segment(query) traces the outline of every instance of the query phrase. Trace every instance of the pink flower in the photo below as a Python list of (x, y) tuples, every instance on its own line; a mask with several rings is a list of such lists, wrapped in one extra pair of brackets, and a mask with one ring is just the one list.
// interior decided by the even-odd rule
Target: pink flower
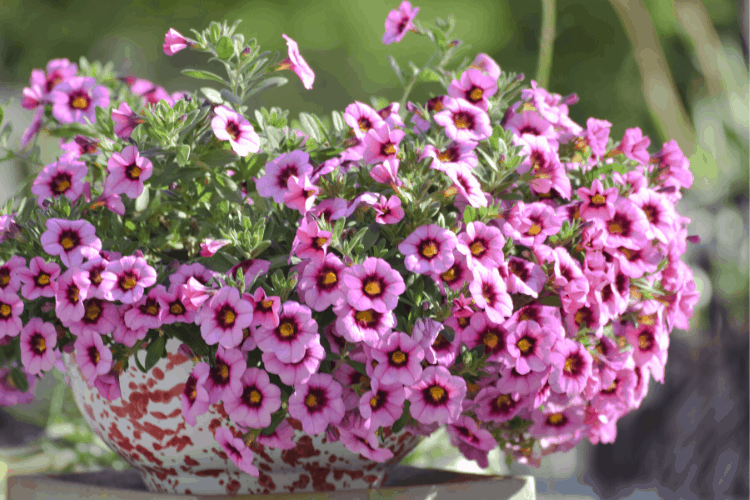
[(581, 431), (585, 429), (584, 418), (584, 412), (582, 406), (574, 406), (563, 408), (558, 405), (547, 405), (543, 411), (536, 409), (532, 415), (533, 424), (529, 429), (529, 433), (533, 436), (539, 438), (542, 444), (551, 442), (556, 443), (560, 443), (574, 440), (576, 436), (583, 437)]
[(597, 157), (603, 156), (606, 152), (606, 148), (612, 123), (611, 123), (606, 120), (600, 120), (592, 117), (587, 119), (586, 126), (587, 126), (585, 138), (587, 143)]
[(417, 340), (402, 332), (393, 332), (376, 346), (370, 350), (370, 354), (377, 363), (372, 373), (372, 378), (377, 380), (384, 385), (411, 385), (416, 383), (422, 374), (422, 368), (421, 363), (424, 358), (424, 350)]
[(451, 444), (456, 447), (463, 453), (466, 458), (477, 461), (480, 467), (486, 468), (489, 464), (486, 454), (497, 446), (497, 442), (491, 433), (485, 429), (480, 429), (477, 423), (470, 416), (461, 415), (456, 422), (447, 424), (446, 428), (450, 437)]
[(246, 369), (246, 362), (243, 353), (237, 349), (229, 349), (219, 346), (216, 353), (214, 367), (210, 368), (209, 376), (205, 383), (205, 387), (209, 397), (209, 404), (212, 405), (222, 399), (227, 400), (237, 397), (242, 394), (242, 384), (240, 380)]
[(586, 383), (592, 372), (592, 364), (593, 360), (587, 349), (577, 342), (569, 339), (558, 339), (549, 357), (552, 368), (549, 383), (554, 391), (571, 395), (580, 394), (585, 387)]
[(306, 349), (314, 340), (319, 338), (317, 322), (313, 319), (311, 310), (307, 307), (293, 301), (288, 301), (283, 304), (283, 309), (279, 316), (279, 325), (275, 327), (268, 325), (261, 325), (255, 333), (255, 339), (260, 349), (264, 352), (273, 352), (280, 361), (287, 363), (296, 363), (304, 358)]
[(267, 273), (270, 266), (270, 262), (263, 259), (247, 259), (231, 267), (228, 273), (236, 279), (238, 275), (238, 270), (241, 268), (245, 279), (246, 288), (251, 286), (253, 280), (259, 276)]
[(507, 356), (506, 344), (509, 333), (505, 327), (499, 323), (493, 322), (486, 313), (478, 313), (471, 316), (470, 325), (465, 331), (461, 333), (461, 341), (466, 344), (468, 348), (472, 349), (481, 345), (484, 347), (484, 355), (488, 355), (488, 361), (505, 363)]
[(387, 16), (385, 22), (385, 32), (382, 39), (382, 44), (389, 45), (395, 42), (400, 42), (408, 31), (415, 29), (412, 22), (419, 11), (419, 7), (413, 8), (409, 1), (403, 0), (398, 9), (391, 10)]
[[(127, 326), (124, 321), (120, 318), (111, 337), (117, 342), (129, 347), (134, 347), (139, 341), (144, 339), (148, 333), (149, 329), (145, 327), (137, 329), (132, 329)], [(118, 315), (121, 315), (121, 310), (128, 310), (130, 306), (125, 305), (119, 307)]]
[(152, 286), (156, 281), (156, 272), (154, 268), (148, 265), (145, 258), (133, 255), (123, 257), (108, 264), (106, 270), (101, 275), (103, 282), (101, 286), (106, 290), (105, 299), (111, 301), (119, 300), (124, 304), (132, 304), (140, 300), (144, 293), (145, 288)]
[(53, 90), (61, 83), (74, 76), (77, 72), (78, 68), (76, 64), (71, 62), (67, 59), (53, 59), (48, 62), (46, 68), (46, 72), (39, 69), (32, 70), (30, 81), (32, 87), (37, 86), (42, 89), (46, 98), (49, 98)]
[(482, 267), (476, 267), (473, 271), (473, 280), (469, 286), (471, 294), (477, 306), (485, 311), (489, 319), (495, 323), (499, 324), (512, 314), (513, 310), (512, 302), (504, 282), (500, 277), (498, 270), (494, 268), (490, 270)]
[(62, 156), (71, 159), (77, 159), (81, 156), (87, 154), (93, 155), (99, 151), (99, 140), (95, 139), (91, 139), (79, 134), (74, 137), (74, 139), (67, 143), (63, 142), (63, 139), (60, 140), (60, 148), (67, 152)]
[(208, 411), (209, 403), (209, 396), (205, 386), (209, 376), (210, 368), (209, 364), (205, 362), (200, 362), (196, 364), (186, 382), (184, 388), (181, 398), (182, 415), (187, 423), (192, 426), (196, 426), (196, 417), (201, 415)]
[(214, 255), (219, 249), (229, 244), (229, 240), (219, 239), (221, 240), (214, 240), (207, 237), (200, 245), (200, 255), (203, 257), (210, 257)]
[(102, 257), (97, 257), (88, 261), (81, 266), (80, 269), (85, 272), (90, 284), (87, 296), (95, 298), (104, 299), (106, 295), (110, 292), (114, 283), (103, 280), (102, 273), (106, 272), (106, 267), (110, 262)]
[(350, 342), (357, 343), (362, 341), (371, 346), (374, 346), (391, 331), (395, 324), (395, 315), (390, 311), (380, 313), (372, 309), (360, 311), (344, 303), (342, 306), (333, 309), (337, 316), (336, 325), (336, 332)]
[(524, 375), (531, 371), (541, 372), (547, 369), (549, 353), (556, 339), (552, 332), (541, 329), (538, 323), (525, 320), (522, 325), (510, 332), (506, 340), (509, 361), (519, 374)]
[(291, 151), (293, 152), (283, 154), (274, 160), (265, 165), (265, 174), (256, 181), (256, 186), (260, 195), (267, 198), (272, 196), (275, 203), (282, 203), (284, 200), (284, 196), (288, 191), (288, 181), (291, 176), (299, 177), (311, 173), (313, 169), (309, 162), (309, 155), (303, 151)]
[(594, 180), (590, 189), (583, 187), (577, 189), (577, 194), (583, 202), (579, 209), (580, 215), (583, 219), (587, 220), (599, 219), (603, 221), (611, 220), (615, 213), (615, 203), (619, 195), (618, 189), (615, 187), (605, 189), (599, 179)]
[(230, 399), (224, 401), (224, 408), (232, 421), (250, 428), (259, 429), (267, 427), (271, 424), (271, 415), (279, 409), (281, 405), (280, 389), (271, 383), (268, 374), (259, 368), (248, 368), (241, 377), (242, 389), (241, 393)]
[(522, 202), (517, 202), (513, 207), (509, 213), (507, 223), (504, 227), (505, 236), (511, 237), (519, 244), (530, 247), (535, 247), (544, 243), (547, 237), (557, 234), (560, 230), (562, 225), (552, 208), (541, 202), (535, 202), (527, 205)]
[(456, 248), (457, 240), (455, 235), (452, 231), (433, 224), (417, 227), (398, 247), (399, 251), (405, 256), (405, 263), (406, 269), (416, 274), (441, 273), (450, 268), (454, 262), (453, 250)]
[(185, 264), (180, 265), (176, 272), (169, 276), (170, 284), (173, 286), (181, 286), (188, 282), (189, 278), (192, 277), (201, 285), (206, 285), (217, 273), (208, 269), (198, 262), (189, 265)]
[(111, 116), (114, 123), (114, 130), (116, 136), (122, 139), (128, 139), (135, 128), (144, 121), (144, 120), (134, 113), (126, 102), (122, 102), (118, 108), (112, 110)]
[(400, 103), (396, 102), (393, 102), (378, 110), (377, 111), (378, 115), (383, 119), (388, 126), (392, 129), (397, 128), (395, 127), (405, 128), (405, 125), (399, 114)]
[(326, 254), (327, 249), (330, 243), (331, 236), (331, 232), (321, 230), (313, 218), (302, 218), (302, 220), (296, 231), (295, 239), (292, 244), (292, 254), (303, 259), (308, 259), (317, 258), (322, 260)]
[[(41, 296), (46, 297), (54, 297), (56, 288), (55, 282), (61, 271), (59, 266), (53, 262), (48, 263), (41, 257), (37, 256), (32, 258), (28, 269), (24, 267), (18, 270), (18, 276), (24, 284), (21, 290), (22, 296), (28, 300), (33, 300)], [(0, 282), (3, 282), (3, 268), (0, 268)]]
[(84, 314), (80, 320), (71, 322), (68, 326), (72, 334), (77, 335), (81, 335), (87, 332), (94, 332), (100, 334), (107, 335), (112, 333), (121, 321), (117, 308), (114, 304), (95, 298), (87, 298), (83, 304)]
[(255, 441), (262, 446), (267, 446), (274, 449), (287, 450), (296, 448), (296, 442), (294, 441), (295, 431), (285, 419), (275, 430), (272, 434), (268, 435), (261, 434), (257, 436)]
[(162, 294), (166, 293), (166, 288), (162, 285), (157, 285), (149, 291), (149, 293), (136, 303), (128, 310), (124, 313), (123, 318), (126, 325), (133, 330), (137, 330), (141, 328), (153, 329), (157, 329), (162, 326), (165, 313), (162, 303), (159, 299)]
[(454, 164), (463, 164), (472, 169), (478, 166), (478, 160), (476, 154), (473, 152), (476, 147), (476, 143), (470, 142), (468, 143), (452, 143), (442, 151), (431, 145), (426, 145), (420, 159), (431, 157), (433, 160), (430, 166), (433, 169), (447, 172), (453, 168), (456, 168)]
[(642, 210), (634, 203), (626, 198), (620, 197), (615, 204), (615, 213), (610, 220), (601, 224), (604, 229), (604, 246), (611, 248), (627, 247), (626, 248), (635, 250), (645, 247), (647, 242), (646, 235), (650, 228), (648, 220)]
[(75, 359), (88, 383), (91, 386), (97, 376), (106, 374), (112, 369), (112, 352), (103, 344), (100, 334), (93, 332), (86, 332), (77, 337), (74, 344), (75, 350)]
[(376, 215), (375, 220), (380, 224), (394, 224), (402, 220), (405, 214), (403, 209), (401, 207), (401, 199), (395, 195), (391, 195), (386, 201), (386, 197), (381, 195), (378, 203), (374, 204), (372, 207)]
[(7, 406), (13, 406), (19, 404), (24, 404), (29, 403), (34, 400), (34, 390), (38, 377), (32, 376), (23, 370), (22, 375), (29, 384), (29, 389), (25, 392), (20, 391), (14, 382), (11, 377), (11, 369), (4, 368), (0, 370), (0, 407)]
[(119, 377), (119, 373), (114, 369), (106, 374), (98, 376), (97, 377), (94, 382), (94, 386), (97, 390), (100, 396), (109, 401), (113, 401), (121, 398), (121, 391)]
[(487, 111), (488, 107), (488, 98), (494, 95), (497, 91), (497, 79), (484, 74), (479, 70), (470, 68), (461, 75), (460, 81), (454, 79), (448, 88), (448, 94), (450, 97), (463, 99), (467, 101), (471, 104)]
[(478, 418), (484, 422), (504, 422), (510, 420), (520, 413), (527, 405), (530, 402), (528, 398), (523, 398), (517, 393), (507, 393), (493, 386), (482, 388), (473, 401), (478, 405), (474, 410)]
[(219, 427), (214, 434), (215, 439), (221, 446), (233, 463), (244, 472), (256, 477), (260, 475), (257, 467), (252, 463), (254, 459), (254, 454), (246, 445), (241, 438), (236, 438), (229, 429), (223, 427)]
[(421, 379), (415, 384), (406, 389), (407, 397), (411, 403), (410, 410), (411, 415), (418, 421), (425, 424), (435, 423), (442, 424), (456, 421), (461, 413), (461, 406), (465, 398), (467, 387), (463, 378), (451, 375), (447, 368), (440, 366), (430, 366), (425, 368)]
[(656, 239), (665, 244), (672, 240), (676, 232), (677, 215), (674, 205), (663, 195), (651, 189), (644, 188), (631, 195), (629, 199), (642, 210), (648, 220), (649, 226), (646, 232), (646, 236), (649, 240)]
[(201, 325), (201, 336), (208, 345), (220, 344), (223, 348), (231, 348), (239, 346), (243, 340), (243, 329), (249, 327), (253, 318), (253, 307), (248, 301), (243, 299), (236, 288), (223, 287), (206, 302), (195, 318), (196, 324)]
[(292, 176), (287, 180), (287, 191), (283, 197), (284, 203), (290, 208), (297, 209), (303, 217), (314, 205), (319, 188), (312, 183), (306, 174), (300, 177)]
[(306, 434), (313, 435), (324, 433), (329, 424), (335, 425), (340, 423), (344, 416), (345, 409), (341, 396), (342, 392), (341, 385), (328, 374), (318, 373), (311, 376), (307, 383), (295, 387), (295, 392), (289, 397), (288, 408), (290, 416), (300, 421)]
[(405, 290), (403, 277), (384, 260), (376, 257), (368, 257), (364, 262), (343, 271), (342, 276), (343, 283), (347, 289), (346, 294), (347, 301), (351, 306), (359, 311), (365, 311), (371, 309), (381, 313), (394, 310), (398, 302), (398, 298)]
[(172, 324), (177, 322), (184, 323), (192, 323), (195, 318), (195, 311), (188, 310), (187, 304), (183, 301), (180, 286), (171, 285), (168, 291), (161, 287), (155, 291), (156, 297), (159, 302), (161, 310), (163, 311), (162, 324)]
[(377, 462), (384, 462), (393, 458), (393, 452), (387, 448), (381, 448), (375, 430), (368, 430), (357, 425), (353, 425), (351, 428), (347, 429), (340, 427), (338, 429), (341, 441), (347, 449), (353, 453), (362, 455), (368, 459)]
[(93, 225), (83, 220), (73, 221), (53, 218), (46, 221), (47, 230), (41, 236), (41, 243), (46, 254), (59, 256), (63, 264), (68, 267), (76, 267), (82, 264), (84, 258), (92, 259), (98, 256), (101, 249), (101, 240), (95, 236), (95, 229)]
[(76, 201), (82, 194), (83, 190), (83, 181), (88, 172), (88, 169), (85, 163), (64, 156), (61, 159), (46, 166), (37, 176), (32, 185), (31, 190), (32, 194), (36, 195), (38, 206), (43, 207), (45, 199), (56, 198), (64, 195), (72, 201)]
[(405, 135), (404, 130), (392, 129), (384, 122), (370, 129), (364, 137), (365, 148), (363, 154), (364, 160), (369, 164), (381, 163), (387, 160), (395, 160), (397, 153), (397, 147)]
[(507, 286), (508, 292), (512, 294), (521, 293), (536, 298), (543, 289), (548, 279), (543, 269), (538, 265), (524, 259), (516, 257), (510, 257), (507, 263), (503, 263), (498, 269)]
[(233, 151), (242, 157), (246, 157), (251, 153), (257, 153), (260, 149), (260, 139), (253, 127), (248, 120), (241, 115), (224, 106), (218, 106), (214, 108), (215, 117), (211, 120), (211, 126), (215, 136), (220, 140), (225, 141), (229, 140)]
[(376, 430), (380, 427), (388, 428), (397, 420), (402, 416), (405, 399), (405, 392), (402, 384), (389, 385), (383, 384), (376, 379), (370, 380), (370, 390), (364, 393), (361, 397), (359, 403), (359, 408), (361, 416), (365, 419), (364, 428)]
[(146, 158), (140, 156), (137, 147), (132, 145), (124, 148), (120, 153), (114, 152), (108, 163), (109, 175), (105, 182), (105, 190), (107, 193), (120, 194), (124, 194), (130, 198), (135, 199), (143, 192), (144, 186), (144, 181), (150, 178), (152, 174), (153, 168), (151, 161)]
[(475, 106), (463, 99), (447, 99), (443, 101), (444, 106), (443, 111), (435, 114), (433, 118), (436, 123), (444, 127), (446, 135), (451, 139), (459, 143), (465, 143), (471, 141), (477, 142), (486, 139), (492, 135), (492, 129), (489, 118), (486, 112), (480, 108)]
[(458, 235), (458, 242), (456, 250), (466, 256), (468, 268), (473, 269), (477, 264), (488, 268), (497, 267), (504, 259), (503, 248), (505, 243), (505, 239), (500, 230), (492, 226), (488, 226), (481, 222), (470, 222), (466, 227), (465, 232)]
[(192, 43), (187, 40), (178, 32), (171, 27), (165, 35), (163, 49), (166, 55), (171, 56), (184, 49), (192, 45)]
[[(466, 198), (464, 202), (476, 208), (485, 207), (488, 205), (487, 197), (482, 190), (479, 182), (470, 169), (465, 163), (457, 163), (451, 168), (445, 169), (445, 174), (452, 180), (459, 196)], [(456, 204), (458, 207), (458, 200)]]
[(480, 70), (485, 73), (489, 76), (496, 81), (499, 77), (501, 73), (501, 70), (499, 66), (491, 57), (483, 53), (479, 53), (475, 58), (470, 68), (476, 69)]
[(398, 178), (398, 172), (400, 163), (398, 159), (395, 158), (384, 161), (382, 164), (376, 165), (370, 170), (370, 175), (372, 179), (379, 183), (394, 186), (400, 186), (404, 183)]
[(354, 103), (348, 105), (345, 110), (344, 119), (346, 123), (352, 128), (356, 137), (360, 138), (364, 138), (368, 131), (384, 123), (383, 119), (374, 109), (367, 105), (356, 100)]
[(81, 320), (85, 313), (84, 304), (90, 284), (86, 273), (77, 268), (72, 268), (58, 277), (57, 282), (55, 313), (58, 319), (65, 325)]
[(294, 386), (306, 383), (312, 374), (317, 373), (319, 367), (326, 355), (325, 349), (321, 345), (318, 336), (308, 344), (303, 357), (300, 361), (292, 363), (286, 363), (279, 360), (274, 351), (263, 352), (262, 359), (264, 367), (268, 372), (278, 375), (283, 383), (290, 386)]
[(288, 57), (279, 64), (278, 70), (291, 69), (301, 80), (305, 88), (309, 90), (312, 89), (315, 77), (314, 72), (300, 54), (297, 43), (287, 35), (283, 34), (282, 36), (285, 40), (288, 48)]
[(55, 119), (62, 123), (76, 123), (86, 124), (86, 120), (96, 124), (95, 106), (107, 109), (110, 101), (109, 92), (103, 85), (96, 86), (95, 78), (72, 76), (55, 87), (51, 95), (53, 106), (52, 113)]
[(637, 127), (626, 130), (618, 149), (623, 152), (625, 156), (645, 165), (649, 163), (650, 157), (647, 149), (650, 144), (650, 140), (647, 136), (643, 136), (641, 129)]
[(304, 297), (305, 303), (316, 311), (322, 311), (331, 306), (337, 307), (346, 302), (340, 279), (341, 272), (346, 268), (343, 262), (333, 254), (327, 254), (323, 260), (316, 257), (306, 266), (298, 285), (298, 289), (305, 292)]
[(279, 314), (281, 307), (280, 297), (276, 296), (267, 296), (265, 291), (259, 287), (252, 295), (244, 294), (244, 298), (249, 301), (253, 308), (253, 319), (251, 325), (253, 327), (264, 326), (270, 326), (275, 327), (279, 325)]
[(14, 337), (20, 334), (23, 326), (20, 316), (24, 309), (24, 304), (15, 292), (9, 290), (0, 290), (0, 341), (6, 337)]

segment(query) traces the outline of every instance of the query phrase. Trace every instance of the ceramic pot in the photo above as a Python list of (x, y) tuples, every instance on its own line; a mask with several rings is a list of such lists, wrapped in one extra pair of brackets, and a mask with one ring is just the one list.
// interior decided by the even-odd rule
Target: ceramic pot
[(254, 462), (261, 474), (257, 478), (240, 471), (226, 455), (212, 435), (219, 426), (228, 426), (222, 404), (214, 404), (206, 414), (197, 418), (196, 426), (192, 427), (184, 420), (181, 410), (181, 397), (184, 385), (193, 367), (193, 362), (177, 352), (180, 342), (172, 338), (167, 344), (168, 357), (161, 359), (149, 373), (143, 374), (131, 361), (129, 369), (120, 375), (122, 399), (108, 401), (86, 382), (73, 354), (64, 354), (64, 360), (75, 401), (91, 428), (109, 447), (140, 472), (151, 492), (210, 495), (276, 493), (347, 490), (374, 487), (382, 483), (389, 467), (399, 461), (417, 445), (419, 437), (403, 431), (396, 435), (386, 430), (385, 444), (395, 455), (388, 463), (377, 463), (349, 451), (340, 441), (330, 442), (325, 435), (308, 436), (303, 433), (299, 423), (290, 418), (289, 422), (295, 429), (295, 449), (277, 450), (253, 442)]

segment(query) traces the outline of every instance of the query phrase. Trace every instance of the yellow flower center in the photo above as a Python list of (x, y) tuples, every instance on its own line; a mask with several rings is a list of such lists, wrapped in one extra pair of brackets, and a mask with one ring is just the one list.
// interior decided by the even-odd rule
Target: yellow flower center
[(517, 346), (520, 351), (525, 354), (526, 353), (530, 350), (531, 346), (531, 344), (528, 339), (524, 338), (523, 338), (518, 341)]
[(431, 242), (426, 245), (424, 245), (421, 251), (422, 255), (425, 257), (430, 258), (435, 256), (438, 252), (437, 246), (433, 243)]
[(576, 324), (580, 325), (585, 319), (585, 313), (582, 311), (584, 310), (579, 310), (575, 315), (575, 320)]
[(471, 100), (476, 102), (477, 101), (481, 100), (483, 96), (483, 90), (480, 88), (475, 88), (471, 91), (469, 96)]
[(651, 340), (648, 335), (644, 334), (640, 334), (638, 338), (638, 344), (640, 349), (642, 350), (646, 350), (650, 348), (652, 344)]
[(456, 274), (454, 268), (450, 268), (445, 272), (441, 274), (442, 279), (446, 282), (450, 283), (456, 280)]
[(460, 317), (457, 321), (460, 326), (462, 327), (466, 327), (469, 323), (470, 322), (468, 318), (464, 317)]
[(403, 364), (406, 360), (406, 354), (399, 350), (397, 350), (391, 354), (391, 359), (393, 363), (398, 365)]
[(494, 349), (498, 344), (499, 339), (496, 335), (492, 333), (489, 333), (484, 336), (483, 340), (483, 344), (484, 344), (491, 349)]
[(535, 224), (531, 226), (527, 232), (528, 235), (534, 236), (538, 235), (541, 231), (541, 226), (537, 224)]
[(86, 98), (82, 96), (79, 96), (74, 99), (71, 105), (73, 108), (78, 109), (86, 109), (88, 106), (88, 102)]
[(591, 198), (592, 205), (593, 204), (599, 206), (605, 204), (606, 202), (606, 198), (600, 194), (598, 194)]
[(380, 294), (381, 292), (381, 287), (379, 283), (376, 281), (372, 280), (368, 282), (365, 285), (364, 289), (367, 294), (371, 296), (376, 296)]
[(268, 300), (261, 302), (263, 308), (268, 309), (272, 308), (273, 302), (274, 301)]
[(228, 379), (229, 375), (229, 369), (228, 365), (222, 363), (219, 367), (219, 373), (221, 378), (225, 380)]
[(103, 310), (96, 303), (92, 302), (87, 304), (85, 308), (85, 316), (88, 320), (93, 321), (97, 320), (100, 316)]
[(389, 143), (382, 149), (382, 153), (386, 155), (392, 155), (396, 153), (396, 152), (395, 148), (393, 144)]
[(337, 277), (335, 273), (333, 272), (327, 272), (325, 276), (323, 282), (327, 285), (333, 284), (337, 282)]
[(506, 406), (510, 404), (512, 400), (509, 394), (502, 394), (496, 398), (496, 404), (499, 408), (500, 407)]
[(71, 186), (71, 185), (68, 179), (62, 179), (58, 180), (53, 183), (53, 188), (56, 194), (61, 194), (68, 190)]
[(454, 161), (454, 157), (450, 150), (445, 150), (447, 151), (440, 152), (438, 155), (438, 159), (442, 162), (450, 162)]
[(568, 358), (565, 363), (564, 367), (564, 371), (569, 373), (573, 372), (576, 366), (576, 360), (573, 358)]
[(251, 403), (259, 403), (261, 400), (262, 396), (259, 391), (255, 390), (252, 390), (249, 395), (249, 399)]
[(142, 169), (135, 165), (130, 168), (129, 173), (131, 178), (138, 179), (142, 172)]
[(294, 327), (291, 323), (287, 322), (280, 324), (279, 331), (282, 337), (287, 338), (293, 335), (294, 333)]
[(306, 397), (305, 401), (305, 405), (309, 408), (314, 408), (318, 406), (318, 401), (316, 396), (312, 394), (310, 394)]
[(640, 323), (645, 325), (652, 326), (655, 324), (656, 316), (656, 314), (652, 314), (650, 315), (641, 315), (637, 318)]
[(322, 247), (323, 246), (328, 242), (328, 239), (324, 237), (317, 237), (315, 241), (318, 247)]
[(42, 353), (46, 352), (46, 342), (44, 338), (40, 336), (38, 336), (35, 341), (35, 343), (34, 348), (37, 353)]
[(623, 234), (624, 231), (622, 227), (619, 223), (615, 222), (610, 222), (609, 225), (609, 232), (613, 234)]
[(358, 121), (358, 125), (361, 131), (367, 132), (371, 128), (370, 126), (370, 122), (364, 118), (362, 118)]
[(66, 250), (69, 250), (73, 248), (75, 244), (73, 240), (69, 237), (63, 237), (60, 241), (61, 246)]
[(429, 388), (429, 393), (432, 398), (435, 402), (439, 402), (445, 395), (445, 391), (442, 387), (438, 386), (433, 386)]
[(151, 304), (147, 306), (146, 311), (148, 314), (154, 316), (158, 314), (159, 310), (158, 306), (154, 304)]
[(35, 282), (39, 285), (46, 285), (50, 283), (50, 276), (43, 272), (39, 274)]
[(0, 307), (0, 317), (5, 318), (9, 317), (11, 314), (12, 308), (7, 304), (1, 304)]
[(121, 287), (126, 290), (130, 290), (134, 288), (135, 287), (137, 282), (135, 278), (131, 276), (129, 277), (128, 277), (122, 281)]
[(547, 418), (547, 422), (552, 425), (556, 425), (562, 422), (563, 418), (564, 420), (564, 415), (561, 413), (552, 413), (554, 414), (550, 414)]
[(470, 250), (473, 256), (477, 257), (481, 255), (485, 250), (484, 246), (481, 242), (477, 241), (470, 246)]
[(227, 326), (233, 325), (236, 319), (236, 314), (231, 310), (225, 310), (223, 313), (222, 318), (224, 325)]
[(458, 116), (454, 118), (454, 124), (457, 129), (465, 129), (469, 128), (469, 123), (467, 119), (462, 116)]
[(360, 311), (356, 313), (355, 314), (355, 318), (359, 321), (368, 324), (372, 322), (373, 320), (373, 316), (370, 310), (366, 310), (368, 311)]
[(370, 400), (370, 405), (372, 408), (376, 408), (379, 404), (379, 397), (376, 393)]
[(173, 303), (170, 307), (170, 312), (175, 315), (179, 315), (183, 313), (184, 312), (184, 308), (181, 304), (177, 303)]

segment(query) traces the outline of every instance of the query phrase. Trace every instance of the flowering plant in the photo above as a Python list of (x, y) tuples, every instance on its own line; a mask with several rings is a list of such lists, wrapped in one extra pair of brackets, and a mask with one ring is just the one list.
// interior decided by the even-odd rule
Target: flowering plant
[[(27, 196), (8, 201), (0, 222), (0, 404), (28, 402), (36, 378), (61, 363), (61, 352), (73, 353), (89, 384), (110, 400), (120, 397), (118, 375), (132, 363), (146, 372), (166, 353), (166, 340), (175, 337), (195, 364), (182, 395), (182, 412), (189, 425), (219, 401), (241, 436), (221, 427), (214, 436), (241, 470), (257, 475), (249, 442), (280, 448), (294, 446), (287, 417), (297, 419), (307, 435), (322, 433), (373, 460), (386, 461), (394, 455), (378, 441), (384, 428), (428, 435), (443, 424), (462, 453), (486, 468), (488, 452), (499, 443), (508, 458), (535, 465), (542, 455), (571, 448), (581, 440), (613, 442), (618, 418), (641, 405), (651, 378), (663, 381), (670, 330), (687, 327), (697, 295), (691, 271), (680, 259), (686, 248), (688, 220), (674, 206), (693, 181), (686, 158), (673, 140), (652, 156), (649, 138), (633, 127), (618, 142), (610, 137), (611, 122), (590, 117), (583, 128), (567, 115), (578, 96), (561, 97), (505, 71), (486, 54), (456, 62), (461, 43), (451, 38), (452, 18), (426, 28), (414, 20), (418, 10), (405, 1), (386, 18), (384, 44), (398, 42), (410, 31), (427, 37), (436, 50), (425, 66), (403, 71), (392, 56), (389, 61), (404, 91), (399, 102), (356, 102), (323, 118), (302, 112), (297, 120), (278, 108), (252, 110), (244, 103), (264, 90), (287, 83), (276, 71), (292, 70), (309, 90), (316, 78), (293, 40), (285, 35), (288, 58), (270, 54), (226, 24), (213, 23), (191, 40), (170, 29), (163, 47), (169, 57), (187, 48), (207, 54), (227, 75), (189, 68), (182, 73), (215, 85), (176, 95), (139, 77), (115, 77), (112, 65), (57, 59), (33, 73), (21, 105), (36, 112), (18, 152), (6, 147), (6, 158), (37, 159), (38, 151), (27, 147), (42, 130), (61, 138), (61, 155), (38, 174)], [(424, 104), (407, 101), (417, 82), (438, 82), (446, 90)]]

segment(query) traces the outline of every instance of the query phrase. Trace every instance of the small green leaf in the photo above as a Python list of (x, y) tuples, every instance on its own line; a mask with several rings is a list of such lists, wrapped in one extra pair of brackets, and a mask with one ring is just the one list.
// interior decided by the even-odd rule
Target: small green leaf
[(347, 358), (346, 360), (345, 358), (346, 363), (350, 365), (353, 368), (359, 373), (363, 375), (366, 375), (366, 367), (364, 363), (355, 361), (352, 360)]
[(13, 383), (21, 392), (27, 392), (29, 389), (29, 383), (27, 377), (19, 367), (16, 367), (11, 370), (10, 376)]
[(202, 87), (200, 90), (210, 101), (217, 104), (221, 104), (224, 100), (220, 92), (212, 88), (208, 87)]
[(217, 42), (217, 55), (222, 59), (226, 60), (230, 58), (234, 53), (234, 47), (232, 41), (229, 37), (224, 36)]
[(190, 145), (185, 144), (178, 147), (178, 149), (176, 157), (176, 161), (179, 166), (185, 166), (188, 162), (189, 157), (191, 149)]
[(211, 151), (202, 157), (201, 156), (201, 161), (210, 167), (224, 166), (237, 160), (238, 155), (231, 150), (219, 149)]
[(557, 308), (562, 307), (561, 298), (557, 295), (552, 295), (548, 296), (542, 297), (538, 299), (539, 303), (546, 306), (556, 307)]
[(469, 206), (467, 206), (464, 210), (464, 215), (463, 217), (464, 223), (468, 225), (470, 223), (475, 221), (476, 219), (476, 211), (473, 207)]
[(397, 62), (393, 56), (389, 54), (388, 54), (387, 58), (391, 68), (397, 77), (399, 81), (403, 84), (403, 77), (402, 72)]
[(191, 69), (182, 70), (182, 74), (194, 78), (204, 80), (210, 80), (214, 81), (228, 85), (228, 83), (220, 76), (208, 71), (199, 70)]
[(269, 426), (262, 430), (262, 435), (268, 436), (272, 434), (285, 418), (287, 413), (286, 409), (282, 408), (272, 415), (272, 420)]
[(151, 343), (147, 349), (147, 353), (144, 368), (148, 371), (152, 369), (159, 360), (164, 354), (165, 347), (166, 341), (166, 336), (160, 335), (156, 340)]
[(141, 212), (147, 208), (150, 200), (149, 187), (147, 184), (144, 188), (142, 193), (136, 198), (135, 203), (135, 209), (137, 212)]
[(440, 333), (448, 342), (452, 342), (455, 338), (455, 331), (452, 327), (446, 326), (445, 327), (445, 324), (443, 329)]
[(410, 417), (410, 412), (409, 410), (411, 402), (409, 400), (405, 400), (404, 409), (402, 414), (400, 418), (392, 425), (392, 431), (394, 434), (400, 432), (406, 425)]

